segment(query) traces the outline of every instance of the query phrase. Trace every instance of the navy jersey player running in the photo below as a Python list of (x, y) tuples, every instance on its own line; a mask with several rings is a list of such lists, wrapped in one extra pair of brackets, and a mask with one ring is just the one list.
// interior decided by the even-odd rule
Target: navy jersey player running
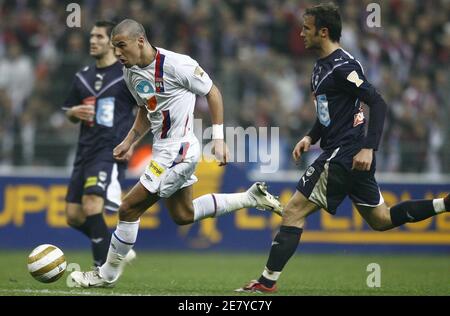
[(76, 74), (71, 90), (64, 104), (67, 117), (73, 122), (81, 122), (76, 157), (66, 199), (66, 211), (67, 221), (70, 226), (80, 231), (90, 238), (95, 266), (105, 263), (111, 235), (107, 228), (103, 216), (103, 209), (117, 210), (121, 197), (121, 183), (124, 178), (126, 163), (113, 160), (113, 149), (125, 137), (133, 123), (133, 108), (136, 103), (125, 83), (123, 77), (122, 66), (114, 55), (109, 35), (114, 24), (106, 21), (98, 21), (92, 29), (90, 35), (90, 54), (95, 60), (95, 65), (86, 67)]
[[(317, 111), (317, 119), (311, 131), (297, 143), (293, 151), (293, 157), (297, 162), (303, 153), (309, 150), (310, 145), (319, 141), (323, 152), (315, 162), (308, 168), (298, 183), (297, 190), (288, 203), (283, 212), (282, 226), (274, 239), (266, 266), (258, 280), (253, 280), (236, 291), (253, 292), (276, 292), (276, 283), (284, 267), (297, 248), (303, 229), (306, 217), (321, 208), (333, 214), (345, 197), (349, 196), (362, 216), (374, 230), (385, 231), (409, 222), (417, 222), (446, 211), (450, 211), (450, 199), (448, 194), (445, 198), (430, 200), (406, 201), (389, 208), (385, 204), (374, 176), (375, 168), (375, 159), (374, 152), (378, 147), (382, 133), (386, 109), (386, 103), (365, 77), (363, 69), (359, 62), (338, 45), (341, 34), (341, 20), (337, 7), (331, 4), (314, 6), (306, 10), (301, 36), (304, 40), (306, 48), (317, 51), (320, 57), (315, 64), (311, 80), (311, 87)], [(364, 132), (365, 119), (360, 107), (362, 101), (370, 107), (370, 119), (366, 136)]]

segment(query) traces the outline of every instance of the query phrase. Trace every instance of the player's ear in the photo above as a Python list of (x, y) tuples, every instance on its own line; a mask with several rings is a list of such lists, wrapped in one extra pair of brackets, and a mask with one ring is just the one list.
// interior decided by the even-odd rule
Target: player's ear
[(329, 35), (328, 28), (323, 27), (323, 28), (320, 29), (319, 33), (322, 38), (326, 38)]
[(143, 36), (139, 36), (137, 40), (138, 41), (138, 45), (140, 48), (144, 47), (145, 42), (145, 38)]

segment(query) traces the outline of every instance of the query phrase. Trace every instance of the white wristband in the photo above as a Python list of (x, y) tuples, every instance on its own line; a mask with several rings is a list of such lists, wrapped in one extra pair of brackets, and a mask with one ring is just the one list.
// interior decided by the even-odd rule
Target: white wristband
[(212, 139), (224, 139), (224, 137), (223, 124), (213, 124), (212, 129)]

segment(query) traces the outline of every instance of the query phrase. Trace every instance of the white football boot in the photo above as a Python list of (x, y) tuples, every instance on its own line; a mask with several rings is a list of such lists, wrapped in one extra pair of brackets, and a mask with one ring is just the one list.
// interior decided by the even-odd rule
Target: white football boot
[(282, 216), (283, 208), (277, 197), (273, 196), (272, 194), (268, 192), (268, 188), (265, 182), (256, 182), (246, 191), (256, 202), (256, 208), (259, 210), (263, 210), (270, 211)]
[(115, 286), (115, 282), (109, 282), (101, 277), (99, 273), (99, 267), (95, 267), (94, 270), (88, 271), (87, 272), (75, 271), (70, 274), (70, 277), (74, 283), (75, 287), (90, 288), (110, 288)]
[(123, 271), (125, 265), (130, 264), (136, 257), (136, 253), (132, 248), (122, 261), (120, 265), (120, 272), (116, 280), (112, 281), (108, 281), (101, 277), (100, 272), (98, 266), (93, 270), (85, 272), (77, 271), (71, 272), (70, 276), (76, 287), (89, 288), (109, 288), (114, 287), (116, 283)]

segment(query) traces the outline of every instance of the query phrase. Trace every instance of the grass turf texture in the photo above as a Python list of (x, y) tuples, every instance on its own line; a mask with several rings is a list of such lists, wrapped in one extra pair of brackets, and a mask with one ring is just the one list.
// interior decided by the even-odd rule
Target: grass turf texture
[[(207, 295), (219, 296), (242, 295), (232, 291), (253, 278), (257, 278), (266, 262), (266, 254), (250, 254), (179, 252), (175, 253), (138, 251), (138, 257), (132, 266), (128, 266), (123, 276), (114, 289), (76, 289), (67, 287), (66, 282), (68, 272), (57, 282), (50, 284), (44, 284), (34, 280), (29, 274), (26, 267), (27, 251), (8, 251), (2, 250), (0, 254), (0, 295), (175, 295), (186, 296)], [(450, 256), (377, 254), (371, 255), (314, 254), (297, 253), (288, 264), (278, 283), (279, 291), (274, 295), (450, 295)], [(84, 271), (91, 266), (91, 256), (89, 252), (79, 252), (67, 251), (65, 255), (68, 263), (78, 263)], [(378, 263), (381, 268), (381, 288), (370, 288), (365, 284), (370, 272), (366, 271), (368, 263)]]

